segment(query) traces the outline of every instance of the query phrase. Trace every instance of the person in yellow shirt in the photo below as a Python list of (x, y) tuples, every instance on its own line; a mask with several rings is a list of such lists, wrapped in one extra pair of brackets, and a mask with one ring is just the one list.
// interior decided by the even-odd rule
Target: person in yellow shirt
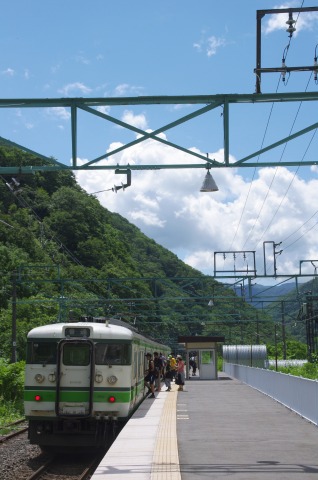
[(173, 355), (169, 355), (170, 364), (170, 368), (172, 373), (172, 379), (174, 379), (176, 375), (176, 370), (177, 372), (176, 367), (177, 367), (176, 362), (177, 364), (175, 357), (174, 359)]

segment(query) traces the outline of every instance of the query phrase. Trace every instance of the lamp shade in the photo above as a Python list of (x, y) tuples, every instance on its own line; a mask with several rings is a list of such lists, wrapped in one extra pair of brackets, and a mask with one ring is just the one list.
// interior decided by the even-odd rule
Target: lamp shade
[(203, 182), (200, 192), (210, 192), (217, 191), (219, 190), (212, 176), (209, 171), (208, 171)]

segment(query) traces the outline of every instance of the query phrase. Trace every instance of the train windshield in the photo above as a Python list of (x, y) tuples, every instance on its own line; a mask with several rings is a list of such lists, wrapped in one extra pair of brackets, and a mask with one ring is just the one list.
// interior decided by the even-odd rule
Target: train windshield
[(69, 343), (64, 345), (63, 350), (63, 364), (69, 366), (85, 366), (89, 365), (90, 361), (90, 345), (86, 343), (84, 344)]
[(131, 365), (131, 344), (115, 344), (101, 343), (97, 343), (95, 347), (95, 363), (98, 365)]
[(50, 341), (44, 341), (42, 342), (34, 341), (27, 343), (27, 363), (34, 364), (56, 364), (57, 352), (57, 343)]

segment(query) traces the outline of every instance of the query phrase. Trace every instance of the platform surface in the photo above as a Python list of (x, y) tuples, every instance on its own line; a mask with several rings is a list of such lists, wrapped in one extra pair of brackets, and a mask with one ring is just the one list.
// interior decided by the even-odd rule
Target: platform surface
[(120, 433), (116, 440), (93, 475), (92, 480), (281, 480), (318, 480), (318, 428), (285, 407), (265, 395), (235, 379), (219, 372), (219, 379), (207, 381), (198, 379), (192, 379), (187, 381), (183, 392), (178, 392), (174, 383), (171, 392), (160, 391), (156, 399), (146, 399), (138, 410)]

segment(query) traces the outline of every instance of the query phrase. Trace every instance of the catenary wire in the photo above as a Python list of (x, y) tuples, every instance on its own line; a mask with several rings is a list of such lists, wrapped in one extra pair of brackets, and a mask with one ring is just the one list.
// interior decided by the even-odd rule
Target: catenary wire
[[(257, 217), (252, 227), (249, 232), (244, 244), (243, 247), (244, 248), (254, 229), (257, 223), (269, 194), (277, 172), (278, 168), (277, 166), (273, 178), (270, 184)], [(299, 165), (294, 175), (292, 180), (289, 185), (281, 202), (274, 214), (271, 220), (265, 230), (261, 236), (262, 239), (270, 226), (278, 212), (279, 209), (288, 192), (295, 177), (300, 167)], [(290, 132), (291, 133), (293, 129), (302, 104), (301, 102), (292, 125)], [(290, 37), (289, 44), (285, 47), (283, 56), (286, 59), (289, 49), (291, 39)], [(287, 143), (286, 143), (282, 152), (280, 160), (281, 161), (287, 147)], [(310, 141), (305, 153), (306, 154), (316, 132), (315, 132)], [(312, 72), (307, 83), (306, 90), (307, 91), (312, 75)], [(278, 85), (276, 91), (277, 93), (278, 88), (282, 75), (281, 75), (279, 79)], [(297, 23), (300, 13), (299, 11), (296, 22)], [(271, 108), (270, 117), (272, 113), (272, 109)], [(270, 118), (269, 116), (268, 123), (269, 123)], [(244, 208), (245, 208), (246, 203), (245, 201)], [(243, 215), (243, 211), (241, 217), (241, 219)], [(302, 2), (302, 7), (304, 2)], [(253, 177), (254, 179), (255, 171)], [(260, 241), (257, 246), (258, 246), (261, 241)], [(266, 131), (267, 133), (267, 126)]]
[[(274, 213), (271, 219), (260, 237), (263, 238), (273, 222), (288, 193), (295, 178), (301, 166), (299, 163), (296, 169), (279, 204)], [(316, 134), (317, 128), (313, 133), (310, 139), (300, 163), (303, 161)], [(268, 197), (271, 188), (277, 173), (278, 167), (275, 170), (274, 174), (267, 193), (260, 211), (260, 214), (264, 206), (266, 198)], [(303, 102), (300, 103), (291, 128), (289, 134), (291, 135), (301, 108)], [(285, 143), (281, 156), (279, 161), (282, 161), (283, 156), (287, 147), (287, 143)], [(307, 91), (310, 81), (312, 77), (312, 73), (311, 73), (305, 89)], [(261, 242), (260, 240), (255, 248), (257, 249)]]
[[(265, 203), (269, 195), (270, 191), (275, 179), (278, 169), (276, 166), (274, 174), (269, 186), (266, 194), (264, 198), (256, 219), (255, 220), (253, 225), (250, 230), (244, 243), (242, 248), (244, 249), (245, 246), (254, 230), (255, 227), (259, 219), (265, 205)], [(291, 42), (292, 37), (290, 37), (287, 45), (284, 50), (283, 56), (286, 61), (289, 50)], [(270, 114), (266, 128), (265, 135), (266, 135), (273, 110), (274, 105), (273, 103), (271, 109)], [(293, 128), (300, 109), (299, 106), (297, 113), (290, 130), (290, 135)], [(280, 162), (281, 161), (287, 147), (287, 143), (286, 143), (280, 158)], [(279, 78), (278, 83), (276, 89), (276, 93), (277, 93), (282, 77), (282, 73)], [(299, 17), (299, 13), (298, 15), (295, 24), (296, 25)], [(260, 236), (263, 238), (264, 234)], [(303, 4), (305, 2), (302, 2), (302, 6)], [(260, 241), (258, 244), (259, 245)]]
[[(230, 246), (229, 250), (231, 250), (234, 243), (240, 227), (244, 213), (245, 213), (246, 207), (251, 191), (254, 179), (257, 171), (257, 167), (254, 167), (252, 178), (249, 187), (244, 203), (241, 213), (239, 221)], [(274, 103), (272, 103), (268, 117), (265, 129), (260, 148), (262, 149), (263, 147), (268, 130), (273, 111), (274, 107)], [(259, 214), (255, 221), (253, 226), (249, 232), (246, 241), (244, 242), (243, 249), (246, 244), (251, 234), (255, 227), (257, 221), (259, 217)], [(286, 52), (285, 60), (288, 54), (289, 48), (291, 41), (292, 36), (289, 40), (287, 47), (285, 47), (284, 52)], [(276, 93), (277, 93), (280, 83), (282, 75), (280, 75), (277, 85), (276, 89)], [(259, 163), (260, 154), (255, 162)], [(303, 6), (304, 0), (303, 0), (302, 4)], [(297, 19), (298, 21), (298, 16)]]

